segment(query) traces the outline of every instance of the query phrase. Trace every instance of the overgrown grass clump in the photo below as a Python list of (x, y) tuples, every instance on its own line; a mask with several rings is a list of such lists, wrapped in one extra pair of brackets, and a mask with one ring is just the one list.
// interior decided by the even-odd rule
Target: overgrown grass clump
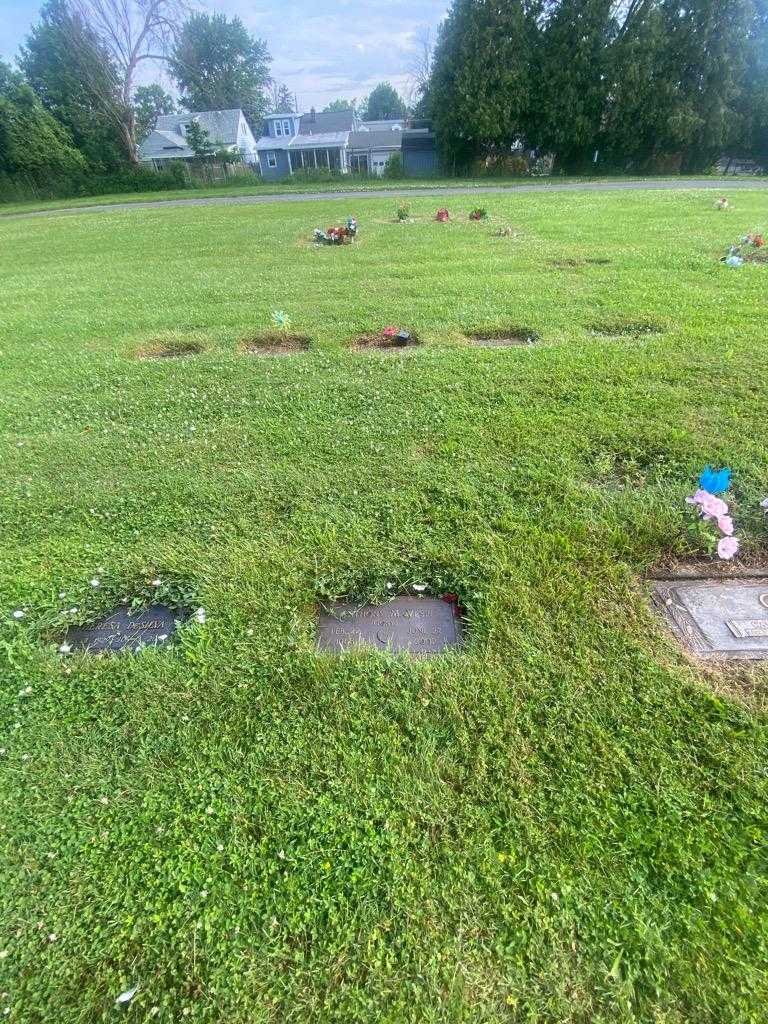
[[(393, 223), (392, 200), (174, 209), (2, 223), (0, 596), (0, 1004), (10, 1022), (194, 1021), (198, 1024), (469, 1022), (604, 1024), (763, 1024), (768, 993), (766, 668), (706, 673), (685, 658), (649, 611), (643, 575), (665, 558), (691, 556), (684, 500), (705, 463), (733, 466), (740, 507), (755, 508), (768, 491), (765, 267), (725, 268), (717, 261), (732, 237), (765, 221), (763, 194), (740, 192), (728, 214), (714, 212), (708, 192), (493, 197), (490, 225), (469, 223), (472, 196), (451, 201), (452, 230), (433, 222), (436, 201), (414, 199), (410, 230)], [(460, 594), (468, 619), (463, 653), (422, 661), (360, 653), (334, 660), (314, 652), (315, 607), (340, 595), (379, 600), (417, 585)], [(183, 582), (183, 605), (206, 609), (168, 648), (100, 659), (57, 654), (59, 627)], [(276, 309), (313, 342), (302, 359), (244, 359), (241, 340), (269, 327)], [(349, 338), (404, 323), (422, 343), (403, 360), (350, 351)], [(366, 244), (329, 251), (295, 244), (318, 224), (337, 223), (356, 214)], [(501, 352), (467, 345), (468, 335), (513, 324), (538, 333), (547, 344)], [(202, 337), (205, 356), (148, 363), (135, 357), (144, 340)], [(593, 333), (594, 325), (664, 324), (624, 345)], [(768, 529), (759, 514), (745, 521), (745, 558), (766, 550)], [(611, 263), (563, 274), (545, 264), (546, 255)], [(494, 238), (497, 223), (515, 223), (515, 236)], [(137, 985), (136, 995), (119, 1009), (115, 997)]]

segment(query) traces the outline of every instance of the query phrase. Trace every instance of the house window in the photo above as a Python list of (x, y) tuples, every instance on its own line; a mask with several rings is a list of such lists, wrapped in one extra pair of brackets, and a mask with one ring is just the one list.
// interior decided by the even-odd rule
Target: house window
[(291, 135), (291, 120), (284, 120), (282, 123), (284, 136), (288, 136)]
[(272, 169), (275, 169), (277, 166), (277, 155), (273, 152), (268, 152), (267, 155), (267, 166)]
[(278, 121), (274, 121), (275, 133), (276, 137), (282, 137), (283, 133), (282, 126), (282, 122)]

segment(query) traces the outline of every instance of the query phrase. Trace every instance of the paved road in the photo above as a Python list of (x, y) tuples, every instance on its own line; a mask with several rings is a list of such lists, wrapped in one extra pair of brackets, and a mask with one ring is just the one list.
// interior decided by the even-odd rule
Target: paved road
[(354, 191), (208, 197), (102, 204), (37, 211), (0, 216), (0, 221), (25, 218), (175, 207), (243, 205), (340, 200), (348, 202), (368, 198), (415, 198), (463, 195), (582, 191), (589, 192), (603, 192), (637, 190), (660, 190), (705, 189), (724, 191), (733, 191), (739, 189), (768, 189), (768, 184), (763, 180), (696, 178), (648, 179), (561, 183), (533, 183), (508, 186), (438, 187)]

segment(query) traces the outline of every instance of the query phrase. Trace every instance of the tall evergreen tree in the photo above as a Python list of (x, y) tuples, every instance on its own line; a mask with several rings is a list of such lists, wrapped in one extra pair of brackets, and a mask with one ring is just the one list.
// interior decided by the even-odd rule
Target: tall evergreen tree
[(490, 151), (508, 151), (513, 144), (528, 134), (531, 90), (534, 79), (533, 59), (542, 4), (539, 0), (455, 0), (439, 32), (431, 78), (424, 105), (433, 120), (444, 162), (457, 169), (468, 166), (474, 159)]
[(19, 55), (18, 63), (25, 77), (49, 112), (68, 129), (76, 146), (95, 169), (113, 169), (126, 159), (121, 133), (123, 114), (116, 72), (110, 57), (96, 36), (77, 13), (71, 10), (66, 0), (47, 0), (40, 11), (40, 21), (31, 31)]
[(190, 111), (241, 108), (257, 136), (260, 123), (268, 109), (269, 65), (271, 60), (265, 42), (251, 36), (239, 18), (227, 19), (224, 15), (193, 14), (184, 24), (172, 54), (171, 67), (182, 94), (182, 103)]
[(764, 169), (768, 169), (768, 0), (755, 0), (750, 28), (745, 65), (736, 106), (739, 114), (738, 136), (733, 141), (736, 148), (754, 157)]
[(530, 123), (538, 146), (555, 155), (557, 167), (565, 171), (580, 172), (587, 170), (593, 163), (594, 154), (599, 148), (606, 101), (606, 86), (614, 24), (612, 16), (613, 0), (558, 0), (548, 3), (536, 58), (539, 70), (532, 99)]

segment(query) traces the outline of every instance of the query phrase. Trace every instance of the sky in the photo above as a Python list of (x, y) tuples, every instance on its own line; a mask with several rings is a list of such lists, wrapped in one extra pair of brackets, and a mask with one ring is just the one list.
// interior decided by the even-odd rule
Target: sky
[[(448, 0), (294, 0), (288, 3), (277, 0), (204, 0), (197, 4), (200, 10), (239, 16), (252, 34), (266, 40), (273, 58), (272, 75), (278, 82), (285, 83), (298, 98), (299, 110), (321, 109), (333, 98), (363, 98), (380, 81), (389, 81), (407, 96), (412, 83), (409, 69), (417, 50), (419, 33), (428, 27), (433, 33), (446, 12)], [(0, 0), (0, 58), (8, 60), (14, 56), (37, 16), (42, 0)], [(141, 80), (160, 80), (167, 89), (171, 85), (160, 68), (146, 66)]]

